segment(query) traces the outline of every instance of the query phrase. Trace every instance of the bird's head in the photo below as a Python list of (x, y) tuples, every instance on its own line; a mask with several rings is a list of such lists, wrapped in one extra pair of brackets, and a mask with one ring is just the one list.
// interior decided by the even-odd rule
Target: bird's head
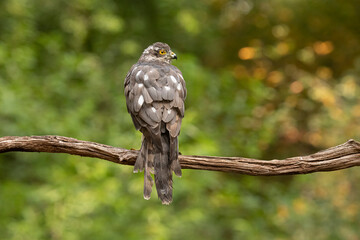
[(170, 46), (165, 43), (160, 42), (156, 42), (145, 49), (140, 58), (139, 61), (150, 62), (156, 61), (157, 62), (162, 62), (170, 64), (172, 59), (177, 59), (177, 57), (175, 53), (171, 51)]

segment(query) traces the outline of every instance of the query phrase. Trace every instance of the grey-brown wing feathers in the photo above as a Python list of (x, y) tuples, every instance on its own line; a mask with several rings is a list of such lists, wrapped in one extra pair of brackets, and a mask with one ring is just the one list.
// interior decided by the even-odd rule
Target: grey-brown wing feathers
[(176, 175), (181, 176), (181, 168), (178, 159), (179, 152), (178, 147), (178, 137), (180, 130), (182, 118), (184, 117), (184, 102), (186, 95), (186, 89), (185, 82), (180, 71), (175, 67), (171, 65), (165, 65), (157, 66), (149, 64), (135, 64), (130, 70), (125, 79), (125, 94), (127, 102), (127, 108), (133, 120), (135, 127), (142, 132), (144, 136), (142, 146), (134, 167), (134, 172), (144, 171), (144, 198), (149, 199), (154, 181), (151, 176), (153, 172), (155, 176), (155, 182), (159, 198), (162, 200), (163, 204), (169, 204), (172, 200), (172, 170)]

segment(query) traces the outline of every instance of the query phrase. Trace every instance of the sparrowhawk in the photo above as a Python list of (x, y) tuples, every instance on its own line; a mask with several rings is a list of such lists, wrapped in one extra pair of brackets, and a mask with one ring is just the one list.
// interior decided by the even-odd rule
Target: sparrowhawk
[(178, 147), (178, 137), (184, 112), (184, 101), (187, 93), (184, 79), (180, 70), (171, 64), (171, 60), (178, 58), (166, 43), (157, 42), (145, 49), (137, 63), (133, 65), (127, 74), (124, 84), (124, 88), (126, 99), (127, 109), (131, 116), (136, 129), (141, 131), (143, 135), (142, 145), (134, 166), (134, 172), (144, 171), (144, 198), (149, 200), (154, 182), (151, 173), (154, 174), (156, 188), (159, 197), (163, 204), (168, 204), (172, 202), (172, 174), (173, 170), (177, 176), (181, 176), (181, 168), (178, 159), (179, 152)]

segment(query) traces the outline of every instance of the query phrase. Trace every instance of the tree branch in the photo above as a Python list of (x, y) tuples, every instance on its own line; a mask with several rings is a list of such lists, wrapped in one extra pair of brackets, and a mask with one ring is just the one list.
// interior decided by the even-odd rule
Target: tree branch
[[(180, 155), (179, 158), (182, 169), (193, 169), (217, 171), (239, 173), (248, 175), (265, 176), (300, 174), (304, 174), (322, 171), (333, 171), (352, 167), (356, 166), (360, 166), (360, 143), (354, 140), (350, 140), (345, 143), (307, 156), (302, 156), (289, 158), (282, 160), (261, 160), (237, 157), (190, 156)], [(125, 165), (134, 165), (138, 151), (119, 148), (93, 142), (83, 141), (72, 138), (60, 136), (26, 136), (22, 137), (14, 136), (0, 137), (0, 153), (16, 151), (31, 152), (65, 153), (87, 157), (98, 158)]]

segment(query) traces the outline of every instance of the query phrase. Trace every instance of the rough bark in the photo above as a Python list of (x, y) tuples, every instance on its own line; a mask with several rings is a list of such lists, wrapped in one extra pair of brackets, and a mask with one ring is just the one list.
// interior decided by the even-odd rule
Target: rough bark
[[(323, 171), (333, 171), (356, 166), (360, 166), (360, 143), (351, 139), (345, 143), (310, 155), (305, 156), (293, 157), (282, 160), (260, 160), (248, 158), (236, 157), (195, 156), (179, 155), (181, 167), (184, 169), (193, 169), (217, 171), (239, 173), (248, 175), (265, 176), (300, 174), (304, 174)], [(128, 165), (134, 165), (138, 151), (114, 147), (93, 142), (83, 141), (72, 138), (60, 136), (8, 136), (0, 138), (0, 153), (11, 152), (15, 151), (32, 152), (65, 153), (82, 156), (102, 159), (121, 164)]]

